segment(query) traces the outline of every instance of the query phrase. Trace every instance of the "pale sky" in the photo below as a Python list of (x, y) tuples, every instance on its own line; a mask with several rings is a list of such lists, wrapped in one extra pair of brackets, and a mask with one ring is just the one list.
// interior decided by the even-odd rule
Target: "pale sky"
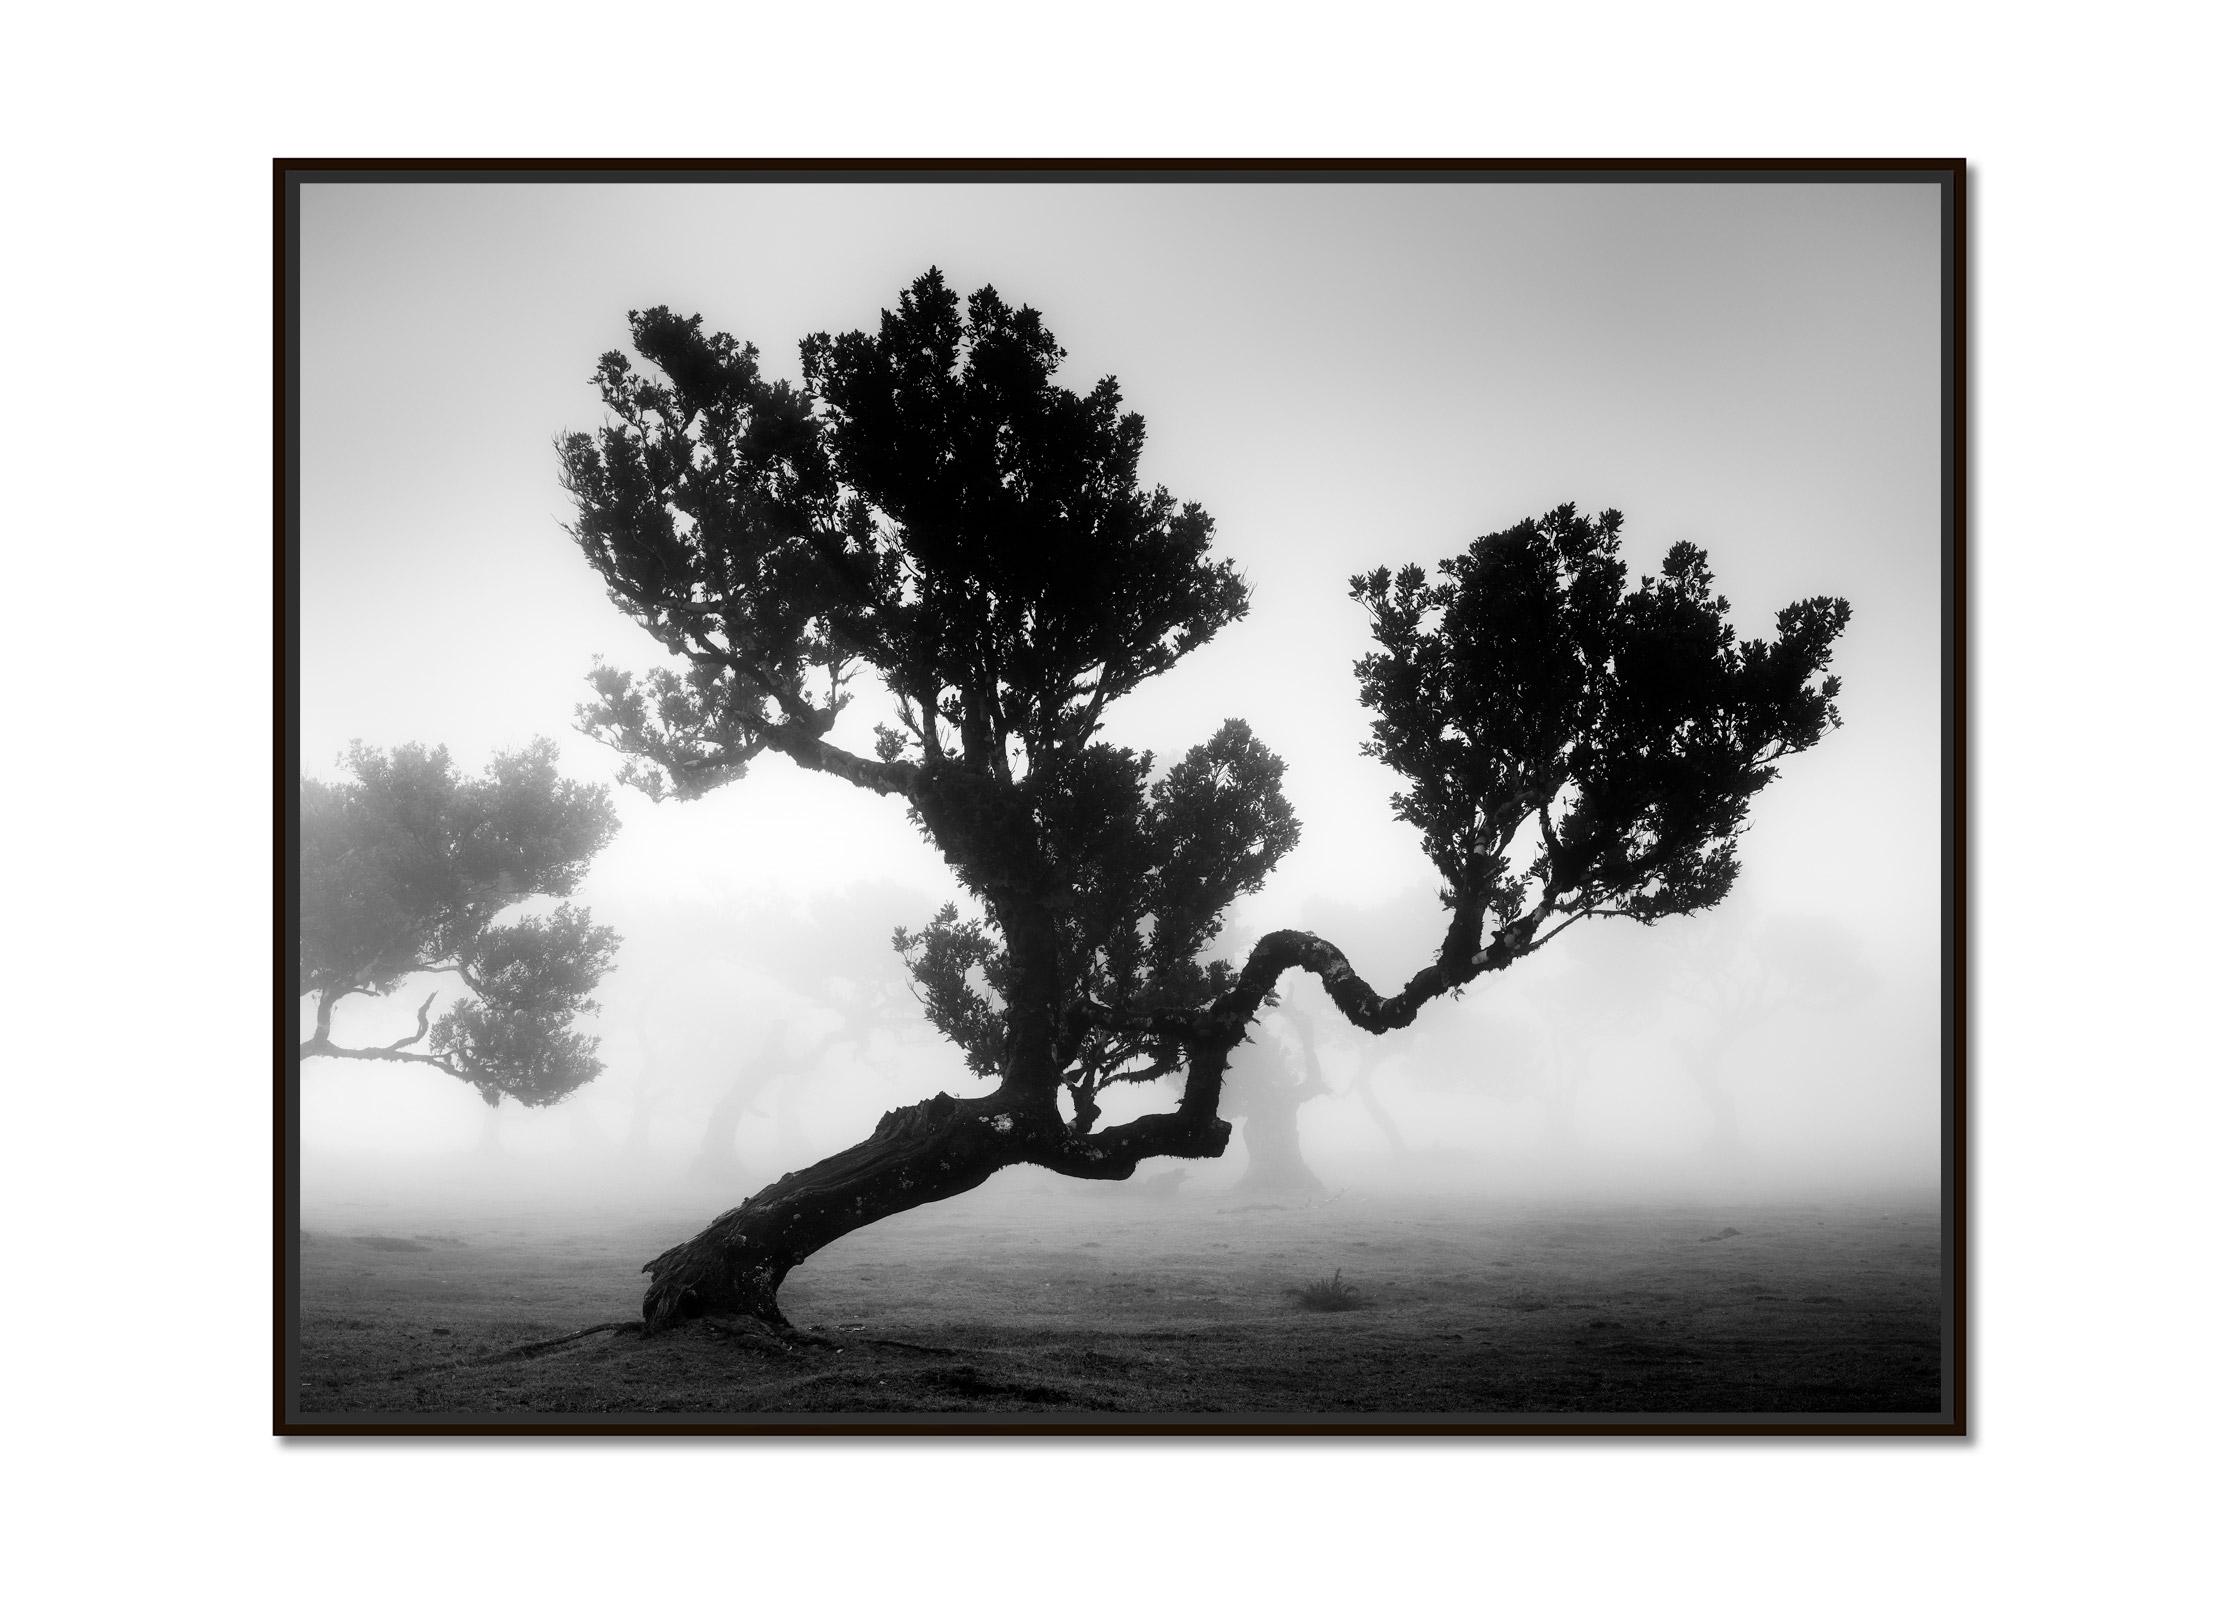
[[(604, 776), (615, 761), (569, 728), (593, 656), (640, 668), (660, 654), (614, 610), (566, 534), (551, 440), (601, 420), (588, 376), (632, 309), (662, 302), (758, 345), (768, 371), (792, 375), (800, 336), (869, 325), (926, 266), (1039, 308), (1070, 356), (1061, 378), (1080, 388), (1111, 372), (1150, 427), (1143, 475), (1205, 505), (1254, 590), (1252, 615), (1115, 711), (1111, 737), (1173, 754), (1239, 715), (1287, 762), (1304, 841), (1241, 921), (1257, 927), (1416, 896), (1427, 931), (1438, 917), (1432, 873), (1385, 807), (1394, 779), (1368, 757), (1350, 670), (1367, 637), (1345, 579), (1372, 566), (1435, 559), (1565, 500), (1624, 511), (1636, 570), (1683, 537), (1705, 546), (1743, 634), (1766, 634), (1781, 603), (1822, 592), (1850, 599), (1855, 621), (1837, 650), (1845, 724), (1762, 797), (1743, 847), (1744, 890), (1759, 913), (1828, 916), (1853, 930), (1887, 978), (1879, 1020), (1907, 1042), (1866, 1087), (1880, 1127), (1934, 1156), (1939, 803), (1939, 197), (1934, 185), (1371, 183), (926, 183), (918, 184), (306, 184), (302, 191), (302, 729), (305, 770), (319, 775), (350, 740), (443, 742), (470, 767), (498, 748), (552, 734), (575, 776)], [(947, 880), (898, 805), (765, 761), (738, 785), (683, 808), (618, 796), (625, 826), (584, 891), (602, 916), (709, 893), (804, 895), (830, 884), (892, 879), (939, 903)], [(1369, 971), (1389, 991), (1405, 971)]]

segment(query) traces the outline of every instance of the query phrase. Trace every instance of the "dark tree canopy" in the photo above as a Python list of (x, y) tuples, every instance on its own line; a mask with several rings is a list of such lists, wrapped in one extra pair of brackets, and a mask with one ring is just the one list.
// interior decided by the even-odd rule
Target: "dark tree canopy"
[[(1014, 1161), (1086, 1177), (1124, 1177), (1147, 1155), (1217, 1155), (1229, 1132), (1217, 1113), (1227, 1058), (1289, 968), (1315, 973), (1344, 1016), (1375, 1033), (1407, 1025), (1430, 999), (1510, 963), (1583, 916), (1658, 918), (1715, 904), (1734, 878), (1734, 839), (1779, 759), (1812, 746), (1835, 721), (1829, 659), (1848, 607), (1824, 598), (1789, 607), (1771, 641), (1737, 641), (1699, 550), (1677, 544), (1658, 574), (1627, 587), (1614, 512), (1586, 521), (1568, 507), (1481, 540), (1430, 578), (1415, 568), (1356, 579), (1375, 648), (1358, 670), (1376, 734), (1369, 748), (1405, 781), (1396, 804), (1443, 875), (1449, 925), (1437, 951), (1389, 998), (1371, 987), (1327, 938), (1291, 929), (1264, 935), (1235, 967), (1208, 959), (1229, 907), (1262, 884), (1299, 835), (1276, 757), (1234, 720), (1169, 767), (1098, 737), (1107, 709), (1244, 614), (1248, 591), (1231, 564), (1210, 557), (1211, 517), (1137, 477), (1145, 430), (1108, 376), (1080, 394), (1055, 381), (1063, 355), (1036, 313), (983, 288), (964, 302), (930, 271), (868, 332), (804, 339), (801, 387), (763, 377), (755, 348), (661, 307), (630, 317), (635, 356), (609, 352), (594, 378), (611, 420), (558, 442), (578, 542), (618, 604), (680, 661), (641, 676), (601, 665), (582, 726), (630, 758), (626, 777), (656, 796), (704, 794), (766, 752), (904, 801), (971, 900), (895, 937), (931, 1019), (995, 1090), (892, 1112), (868, 1143), (779, 1183), (654, 1265), (653, 1323), (727, 1304), (775, 1320), (774, 1286), (793, 1261), (874, 1216), (964, 1190)], [(1100, 1088), (1180, 1073), (1177, 1109), (1097, 1128)], [(891, 708), (867, 755), (833, 739), (852, 686), (868, 675)]]
[[(1275, 757), (1235, 722), (1155, 780), (1151, 756), (1096, 739), (1106, 708), (1244, 612), (1245, 587), (1230, 563), (1207, 560), (1211, 517), (1136, 479), (1144, 429), (1109, 378), (1081, 396), (1052, 382), (1062, 353), (1034, 314), (982, 289), (966, 306), (930, 273), (869, 333), (804, 340), (805, 391), (762, 379), (755, 349), (660, 308), (631, 317), (635, 349), (655, 378), (610, 352), (595, 379), (616, 421), (560, 441), (564, 476), (580, 507), (575, 534), (617, 601), (685, 662), (684, 671), (596, 672), (583, 726), (633, 759), (629, 777), (655, 795), (705, 793), (767, 749), (879, 792), (899, 793), (985, 914), (948, 913), (902, 941), (932, 1018), (981, 1072), (1055, 1088), (1062, 1074), (1105, 1080), (1140, 1052), (1175, 1062), (1173, 1042), (1135, 1035), (1055, 1048), (1068, 1002), (1179, 1004), (1206, 997), (1213, 982), (1194, 959), (1232, 901), (1259, 884), (1297, 837)], [(894, 713), (870, 759), (827, 742), (854, 676), (868, 669), (884, 685)]]
[[(470, 1084), (494, 1107), (506, 1095), (532, 1107), (554, 1104), (598, 1075), (597, 1042), (572, 1026), (597, 1008), (590, 995), (612, 965), (616, 936), (573, 905), (497, 921), (525, 899), (570, 895), (617, 825), (610, 800), (595, 787), (558, 778), (555, 746), (540, 740), (523, 751), (499, 755), (483, 777), (461, 776), (444, 749), (407, 745), (385, 752), (354, 744), (344, 763), (352, 783), (302, 779), (299, 994), (316, 1000), (315, 1028), (299, 1055), (424, 1062)], [(333, 1011), (343, 998), (391, 994), (415, 975), (459, 976), (468, 994), (430, 1022), (434, 994), (421, 1006), (415, 1033), (386, 1045), (345, 1047), (332, 1038)]]
[[(1539, 943), (1579, 916), (1626, 917), (1645, 922), (1716, 906), (1736, 879), (1736, 844), (1753, 797), (1774, 779), (1779, 759), (1812, 746), (1835, 725), (1839, 681), (1827, 674), (1835, 640), (1849, 620), (1848, 602), (1818, 597), (1781, 610), (1774, 639), (1738, 641), (1700, 548), (1676, 543), (1656, 573), (1627, 588), (1616, 511), (1588, 520), (1568, 505), (1478, 540), (1461, 556), (1441, 561), (1436, 581), (1414, 566), (1356, 577), (1352, 592), (1370, 611), (1376, 651), (1357, 666), (1363, 701), (1376, 718), (1368, 750), (1407, 780), (1393, 810), (1419, 831), (1456, 917), (1449, 945), (1459, 955), (1477, 950), (1485, 914), (1493, 914), (1507, 949)], [(1531, 855), (1521, 863), (1512, 853), (1522, 832)]]
[[(1064, 968), (1074, 976), (1068, 997), (1135, 1009), (1191, 1007), (1211, 999), (1232, 977), (1228, 963), (1200, 958), (1221, 933), (1227, 908), (1255, 889), (1298, 838), (1298, 824), (1279, 788), (1283, 765), (1234, 719), (1207, 742), (1186, 754), (1093, 842), (1084, 837), (1074, 900), (1059, 920)], [(1018, 1002), (995, 929), (949, 905), (924, 929), (894, 935), (930, 1018), (983, 1077), (1001, 1072), (1005, 1018)], [(1077, 1056), (1062, 1067), (1077, 1131), (1086, 1131), (1098, 1120), (1097, 1095), (1106, 1085), (1164, 1077), (1182, 1066), (1178, 1039), (1093, 1027), (1080, 1038)], [(1141, 787), (1151, 771), (1151, 756), (1119, 751), (1134, 767), (1124, 780)]]

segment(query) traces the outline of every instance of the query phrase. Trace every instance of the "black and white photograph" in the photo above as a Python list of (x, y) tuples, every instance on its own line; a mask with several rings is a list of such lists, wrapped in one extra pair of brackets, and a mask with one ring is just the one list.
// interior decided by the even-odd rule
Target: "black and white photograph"
[(275, 1099), (277, 1432), (1966, 1433), (1963, 184), (1956, 161), (1823, 163), (763, 165), (755, 168), (282, 162), (276, 174), (281, 445), (280, 934)]
[(823, 1595), (1164, 1597), (2193, 1595), (2231, 1588), (2231, 1029), (2233, 618), (2229, 25), (2198, 4), (2027, 14), (1982, 0), (1672, 6), (901, 5), (214, 5), (33, 8), (10, 18), (10, 629), (8, 1193), (15, 1231), (8, 1578), (32, 1595), (604, 1596), (689, 1585)]

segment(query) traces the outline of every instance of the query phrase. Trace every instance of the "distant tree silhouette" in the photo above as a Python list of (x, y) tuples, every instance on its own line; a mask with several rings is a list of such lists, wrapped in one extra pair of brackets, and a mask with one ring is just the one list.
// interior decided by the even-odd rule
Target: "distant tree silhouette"
[(743, 1054), (737, 1070), (709, 1111), (692, 1164), (692, 1175), (701, 1181), (734, 1178), (743, 1170), (736, 1146), (740, 1124), (767, 1082), (777, 1074), (777, 1061), (786, 1046), (782, 1028), (772, 1027), (762, 1040)]
[(1304, 1011), (1296, 1009), (1287, 1014), (1298, 1038), (1294, 1049), (1266, 1035), (1234, 1051), (1225, 1078), (1224, 1103), (1240, 1117), (1249, 1166), (1237, 1186), (1240, 1192), (1284, 1196), (1318, 1196), (1326, 1189), (1305, 1159), (1300, 1132), (1300, 1108), (1331, 1091)]
[[(596, 1043), (573, 1026), (596, 1008), (591, 993), (612, 965), (616, 936), (573, 905), (499, 921), (524, 899), (571, 894), (616, 827), (612, 803), (596, 787), (560, 779), (552, 742), (540, 740), (522, 751), (498, 756), (482, 778), (461, 776), (444, 749), (407, 745), (385, 752), (354, 744), (344, 761), (351, 783), (302, 779), (300, 793), (299, 995), (314, 1001), (314, 1022), (298, 1056), (423, 1063), (468, 1083), (494, 1109), (505, 1096), (532, 1107), (555, 1104), (599, 1074)], [(345, 999), (387, 995), (419, 975), (454, 975), (468, 993), (430, 1023), (436, 992), (420, 1005), (415, 1032), (384, 1045), (344, 1046), (332, 1037), (335, 1009)]]
[[(964, 302), (930, 272), (870, 331), (806, 339), (801, 387), (764, 378), (754, 348), (659, 306), (629, 318), (636, 358), (610, 351), (594, 375), (611, 420), (558, 442), (576, 540), (619, 606), (680, 662), (640, 676), (601, 664), (582, 725), (627, 757), (626, 778), (657, 797), (704, 795), (767, 753), (899, 802), (954, 872), (966, 899), (900, 942), (931, 1019), (991, 1090), (894, 1109), (864, 1142), (773, 1183), (649, 1265), (648, 1328), (718, 1311), (784, 1324), (776, 1293), (788, 1270), (831, 1241), (884, 1215), (965, 1192), (1014, 1163), (1090, 1179), (1125, 1179), (1146, 1157), (1219, 1155), (1230, 1129), (1219, 1113), (1229, 1055), (1287, 970), (1312, 973), (1347, 1020), (1376, 1034), (1407, 1026), (1432, 999), (1512, 964), (1589, 917), (1661, 918), (1715, 904), (1735, 879), (1735, 835), (1781, 759), (1814, 745), (1835, 722), (1831, 654), (1849, 607), (1825, 597), (1788, 606), (1769, 640), (1737, 641), (1700, 549), (1678, 543), (1654, 574), (1628, 586), (1614, 511), (1586, 519), (1568, 505), (1482, 538), (1429, 574), (1413, 566), (1355, 578), (1372, 645), (1357, 669), (1376, 756), (1403, 780), (1395, 803), (1442, 877), (1446, 927), (1434, 951), (1389, 995), (1374, 989), (1330, 940), (1296, 929), (1263, 934), (1239, 966), (1203, 959), (1233, 901), (1259, 887), (1298, 837), (1277, 757), (1235, 720), (1169, 768), (1098, 737), (1108, 710), (1246, 613), (1247, 586), (1229, 561), (1211, 559), (1212, 517), (1137, 477), (1145, 430), (1109, 377), (1078, 393), (1054, 381), (1063, 353), (1036, 312), (981, 289)], [(1124, 1078), (1180, 1080), (1174, 1107), (1104, 1124), (1098, 1094)], [(836, 736), (854, 684), (882, 687), (889, 715), (864, 754)]]
[(1712, 1117), (1705, 1141), (1706, 1153), (1730, 1163), (1746, 1159), (1750, 1152), (1726, 1063), (1742, 1045), (1785, 1015), (1833, 1012), (1857, 1002), (1873, 992), (1877, 980), (1853, 933), (1833, 919), (1806, 915), (1737, 917), (1725, 911), (1664, 953), (1668, 991), (1692, 1020), (1682, 1025), (1680, 1060)]
[[(1379, 1132), (1392, 1159), (1446, 1158), (1462, 1152), (1437, 1133), (1424, 1143), (1387, 1104), (1386, 1095), (1396, 1083), (1409, 1090), (1511, 1103), (1527, 1094), (1546, 1075), (1539, 1039), (1510, 1013), (1478, 1004), (1485, 991), (1453, 994), (1445, 1004), (1425, 1008), (1407, 1029), (1355, 1040), (1352, 1069), (1333, 1090), (1356, 1103)], [(1402, 966), (1421, 949), (1427, 906), (1409, 896), (1395, 896), (1364, 905), (1310, 897), (1301, 915), (1310, 925), (1343, 931), (1345, 945), (1358, 964), (1389, 969)]]
[(880, 1031), (902, 1025), (925, 1029), (899, 967), (885, 976), (862, 959), (890, 939), (897, 917), (921, 908), (923, 899), (881, 882), (811, 895), (801, 902), (775, 896), (639, 907), (628, 960), (615, 986), (629, 998), (644, 1066), (636, 1089), (640, 1116), (632, 1122), (636, 1155), (650, 1155), (647, 1124), (656, 1101), (707, 1106), (687, 1175), (698, 1182), (731, 1181), (745, 1173), (737, 1148), (739, 1131), (750, 1113), (773, 1118), (781, 1150), (801, 1137), (794, 1111), (803, 1086), (821, 1069), (847, 1057), (870, 1063)]

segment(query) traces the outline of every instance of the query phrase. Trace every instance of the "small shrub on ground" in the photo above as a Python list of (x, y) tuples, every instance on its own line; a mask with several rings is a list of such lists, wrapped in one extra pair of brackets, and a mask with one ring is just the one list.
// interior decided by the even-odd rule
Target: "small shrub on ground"
[(1334, 1271), (1330, 1278), (1286, 1290), (1287, 1296), (1301, 1308), (1319, 1311), (1344, 1311), (1357, 1309), (1367, 1304), (1359, 1289), (1343, 1282), (1342, 1271)]

